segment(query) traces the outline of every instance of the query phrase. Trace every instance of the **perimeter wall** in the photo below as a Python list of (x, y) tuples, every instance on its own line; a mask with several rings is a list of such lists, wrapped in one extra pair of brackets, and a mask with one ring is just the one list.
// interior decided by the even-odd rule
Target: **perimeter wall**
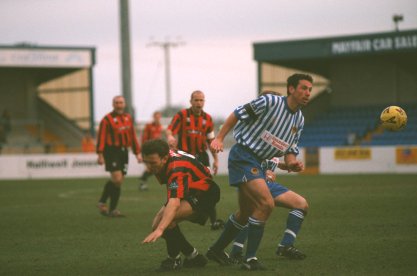
[[(399, 147), (395, 146), (367, 147), (345, 147), (339, 148), (327, 147), (318, 149), (318, 168), (307, 167), (306, 172), (326, 174), (346, 174), (369, 173), (417, 173), (417, 145), (413, 146)], [(77, 178), (100, 177), (108, 177), (108, 173), (104, 171), (104, 167), (97, 165), (97, 155), (93, 153), (89, 154), (58, 154), (6, 156), (0, 156), (0, 179), (6, 179)], [(134, 156), (130, 153), (129, 160), (128, 177), (138, 177), (144, 172), (144, 165), (137, 163)], [(219, 174), (227, 174), (227, 159), (229, 151), (228, 149), (219, 154)], [(299, 158), (304, 161), (306, 154), (306, 150), (302, 148)], [(286, 172), (280, 171), (279, 174), (286, 174)]]

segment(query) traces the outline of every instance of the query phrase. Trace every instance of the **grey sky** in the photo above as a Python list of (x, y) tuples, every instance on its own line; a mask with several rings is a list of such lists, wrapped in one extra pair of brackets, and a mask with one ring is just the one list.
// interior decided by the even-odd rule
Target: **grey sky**
[[(402, 30), (417, 28), (417, 0), (353, 0), (349, 1), (325, 0), (235, 0), (130, 0), (131, 38), (134, 104), (139, 119), (149, 119), (154, 110), (163, 107), (165, 100), (163, 57), (162, 50), (156, 47), (145, 47), (153, 39), (157, 41), (181, 39), (187, 44), (171, 50), (172, 103), (187, 105), (191, 91), (199, 89), (206, 93), (206, 110), (218, 117), (226, 117), (237, 105), (247, 102), (256, 95), (256, 65), (253, 59), (252, 42), (284, 40), (382, 32), (393, 30), (392, 14), (403, 13), (405, 20), (399, 25)], [(118, 0), (1, 0), (0, 5), (0, 44), (8, 45), (23, 41), (44, 45), (69, 46), (92, 46), (97, 48), (97, 63), (94, 70), (95, 80), (95, 113), (97, 121), (111, 109), (111, 97), (120, 93), (119, 34)]]

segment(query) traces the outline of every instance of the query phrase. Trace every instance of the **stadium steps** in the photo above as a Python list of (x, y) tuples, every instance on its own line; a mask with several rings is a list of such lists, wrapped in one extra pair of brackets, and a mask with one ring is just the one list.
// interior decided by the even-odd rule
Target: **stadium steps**
[(12, 120), (12, 127), (10, 132), (7, 137), (7, 142), (3, 146), (1, 154), (13, 154), (36, 153), (43, 153), (44, 151), (43, 145), (40, 137), (39, 133), (29, 133), (25, 127), (29, 124), (33, 124), (35, 125), (32, 121), (23, 119), (24, 120)]
[(12, 124), (12, 129), (7, 138), (7, 142), (2, 146), (1, 154), (32, 154), (51, 153), (82, 152), (81, 147), (78, 143), (72, 146), (68, 146), (59, 136), (45, 128), (41, 122), (35, 122), (32, 120), (23, 119), (21, 120), (15, 120)]

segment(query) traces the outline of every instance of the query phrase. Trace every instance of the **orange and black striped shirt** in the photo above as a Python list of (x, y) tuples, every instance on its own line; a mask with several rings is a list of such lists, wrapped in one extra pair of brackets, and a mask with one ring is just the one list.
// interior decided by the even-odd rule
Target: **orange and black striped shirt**
[(160, 184), (167, 184), (167, 201), (171, 198), (178, 198), (182, 199), (199, 191), (207, 191), (210, 187), (211, 181), (206, 181), (212, 178), (209, 168), (208, 168), (198, 161), (194, 156), (182, 151), (176, 151), (170, 150), (169, 154), (169, 158), (161, 173), (157, 174), (156, 176)]
[(156, 139), (160, 139), (162, 136), (162, 126), (161, 124), (149, 123), (147, 125), (146, 123), (142, 136), (142, 144), (147, 141), (149, 140)]
[(97, 144), (96, 149), (97, 153), (103, 153), (105, 146), (126, 147), (124, 148), (132, 147), (133, 151), (136, 155), (140, 153), (140, 148), (134, 127), (134, 125), (131, 117), (129, 113), (124, 113), (120, 115), (114, 112), (111, 112), (102, 119), (100, 123), (97, 139)]
[(200, 153), (205, 152), (208, 147), (208, 140), (214, 139), (214, 131), (213, 133), (214, 125), (212, 119), (210, 115), (203, 111), (200, 116), (195, 116), (190, 108), (188, 109), (184, 109), (178, 112), (173, 118), (168, 128), (172, 133), (174, 135), (178, 134), (178, 149), (185, 151), (194, 155)]

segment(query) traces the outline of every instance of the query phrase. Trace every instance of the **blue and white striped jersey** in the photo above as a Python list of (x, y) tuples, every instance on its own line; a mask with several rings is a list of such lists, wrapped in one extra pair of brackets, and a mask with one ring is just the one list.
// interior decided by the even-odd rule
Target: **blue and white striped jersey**
[(237, 142), (242, 145), (247, 147), (261, 159), (270, 159), (274, 157), (280, 157), (287, 153), (293, 153), (298, 155), (299, 151), (297, 146), (304, 124), (304, 119), (301, 110), (294, 112), (290, 110), (287, 104), (287, 97), (268, 94), (259, 97), (247, 104), (237, 107), (234, 111), (238, 121), (234, 129), (233, 134)]

